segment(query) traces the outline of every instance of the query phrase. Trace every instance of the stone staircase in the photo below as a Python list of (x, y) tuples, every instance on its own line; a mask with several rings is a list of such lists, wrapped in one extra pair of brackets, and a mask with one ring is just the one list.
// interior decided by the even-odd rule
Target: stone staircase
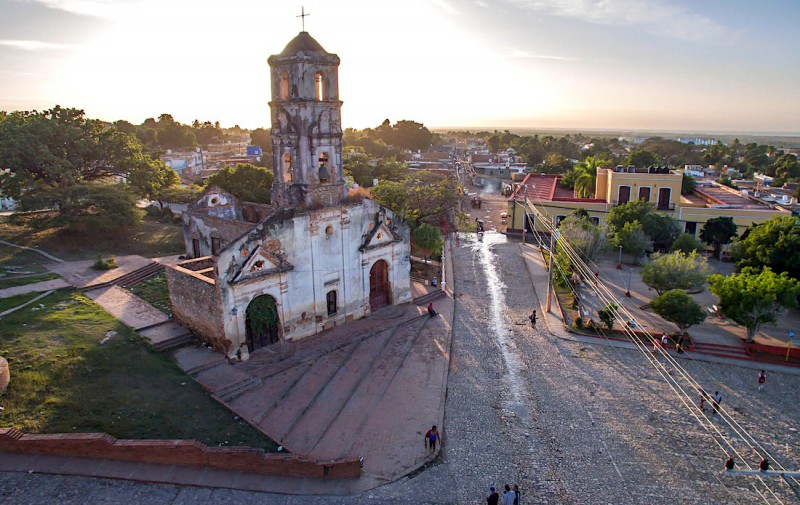
[[(230, 402), (245, 393), (261, 385), (262, 381), (260, 378), (251, 376), (244, 380), (235, 383), (214, 392), (213, 396), (219, 400), (226, 404)], [(219, 365), (222, 366), (230, 366), (228, 365)]]
[(431, 302), (444, 296), (445, 296), (444, 290), (438, 289), (414, 299), (413, 303), (418, 306), (424, 306)]
[(140, 283), (164, 269), (164, 265), (153, 261), (152, 263), (107, 282), (86, 286), (80, 289), (82, 292), (109, 287), (113, 285), (124, 287), (129, 287)]
[(741, 346), (728, 345), (724, 344), (718, 344), (699, 342), (693, 341), (693, 351), (707, 355), (734, 359), (751, 360), (753, 359), (745, 347)]
[(170, 351), (194, 342), (194, 335), (190, 330), (173, 321), (169, 320), (141, 328), (137, 328), (137, 332), (143, 337), (150, 341), (153, 347), (160, 352)]

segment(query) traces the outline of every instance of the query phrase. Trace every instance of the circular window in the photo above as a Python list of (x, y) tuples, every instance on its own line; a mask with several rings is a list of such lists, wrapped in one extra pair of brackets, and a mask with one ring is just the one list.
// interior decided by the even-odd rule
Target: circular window
[(326, 235), (329, 237), (333, 234), (333, 229), (332, 225), (328, 225), (325, 230)]

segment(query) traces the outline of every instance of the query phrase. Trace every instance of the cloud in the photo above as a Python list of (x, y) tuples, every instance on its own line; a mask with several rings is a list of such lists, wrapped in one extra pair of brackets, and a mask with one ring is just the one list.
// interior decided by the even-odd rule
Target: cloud
[(483, 8), (487, 8), (489, 7), (487, 3), (482, 0), (475, 0), (475, 4)]
[(26, 1), (40, 4), (53, 9), (61, 10), (76, 14), (111, 19), (117, 19), (123, 16), (128, 9), (135, 4), (140, 3), (140, 0), (24, 0)]
[(591, 23), (607, 25), (642, 25), (661, 35), (692, 41), (722, 37), (727, 30), (712, 19), (692, 12), (685, 7), (674, 5), (665, 0), (509, 0), (514, 4), (531, 10), (543, 12), (563, 17), (577, 18)]
[(450, 4), (450, 3), (445, 0), (433, 0), (433, 3), (445, 11), (450, 14), (454, 14), (457, 13), (457, 9)]
[(0, 46), (12, 47), (15, 48), (28, 51), (51, 50), (67, 50), (76, 48), (76, 45), (55, 43), (33, 40), (8, 40), (0, 39)]
[(553, 55), (547, 55), (533, 54), (526, 51), (516, 49), (512, 49), (510, 53), (500, 56), (506, 58), (529, 59), (543, 59), (547, 60), (570, 61), (579, 61), (579, 59), (574, 57)]

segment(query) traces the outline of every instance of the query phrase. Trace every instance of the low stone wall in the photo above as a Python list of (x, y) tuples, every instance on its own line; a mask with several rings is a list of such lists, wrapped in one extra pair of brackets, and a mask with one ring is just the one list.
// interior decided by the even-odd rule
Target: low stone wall
[(209, 468), (281, 476), (307, 478), (358, 478), (361, 474), (361, 465), (358, 459), (338, 459), (318, 461), (306, 457), (289, 454), (266, 453), (249, 447), (208, 447), (194, 440), (119, 440), (104, 433), (25, 435), (12, 428), (0, 428), (0, 452), (116, 460), (158, 464)]
[(174, 319), (194, 332), (202, 340), (210, 344), (219, 352), (227, 352), (224, 335), (219, 295), (214, 281), (192, 271), (183, 268), (178, 265), (168, 265), (165, 270), (170, 297), (171, 307)]
[[(787, 351), (787, 347), (770, 345), (753, 342), (744, 342), (745, 348), (751, 353), (753, 352), (778, 356), (785, 358)], [(800, 359), (800, 347), (793, 346), (789, 351), (790, 360), (796, 358)]]

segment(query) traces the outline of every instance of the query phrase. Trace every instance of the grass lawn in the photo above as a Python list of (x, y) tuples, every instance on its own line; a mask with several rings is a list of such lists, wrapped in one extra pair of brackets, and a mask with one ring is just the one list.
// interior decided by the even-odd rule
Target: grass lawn
[(49, 280), (57, 279), (61, 277), (60, 275), (53, 273), (43, 273), (45, 274), (40, 274), (18, 277), (6, 278), (0, 277), (0, 289), (26, 285)]
[[(9, 309), (19, 306), (41, 294), (42, 293), (31, 292), (33, 293), (27, 293), (5, 298), (0, 298), (0, 312), (3, 312)], [(0, 337), (0, 342), (2, 342), (2, 337)], [(2, 324), (2, 320), (0, 320), (0, 324)]]
[(171, 307), (166, 277), (164, 273), (160, 273), (139, 284), (126, 288), (131, 292), (143, 299), (153, 306), (165, 313), (171, 314)]
[[(275, 443), (242, 421), (233, 419), (235, 415), (220, 405), (164, 355), (151, 351), (136, 333), (113, 318), (82, 294), (73, 292), (56, 292), (31, 306), (0, 319), (0, 354), (8, 359), (11, 371), (11, 381), (8, 389), (0, 398), (0, 425), (30, 433), (106, 432), (121, 439), (194, 439), (209, 445), (249, 446), (275, 450)], [(105, 343), (100, 343), (110, 329), (119, 332)]]
[[(43, 265), (47, 263), (52, 263), (52, 260), (32, 251), (8, 246), (0, 244), (0, 280), (9, 276), (46, 273), (47, 269)], [(0, 231), (0, 239), (7, 240)], [(2, 218), (0, 218), (0, 228), (2, 228)]]
[[(0, 218), (0, 239), (16, 244), (39, 248), (59, 258), (66, 260), (95, 259), (100, 255), (104, 257), (120, 255), (136, 254), (147, 257), (166, 256), (185, 252), (181, 225), (174, 223), (162, 223), (154, 219), (147, 217), (140, 226), (127, 232), (116, 235), (97, 235), (93, 236), (70, 234), (58, 228), (39, 229), (36, 224), (42, 218), (42, 214), (32, 214), (4, 217)], [(50, 261), (38, 254), (40, 263)], [(0, 265), (2, 265), (2, 256), (0, 256)]]

